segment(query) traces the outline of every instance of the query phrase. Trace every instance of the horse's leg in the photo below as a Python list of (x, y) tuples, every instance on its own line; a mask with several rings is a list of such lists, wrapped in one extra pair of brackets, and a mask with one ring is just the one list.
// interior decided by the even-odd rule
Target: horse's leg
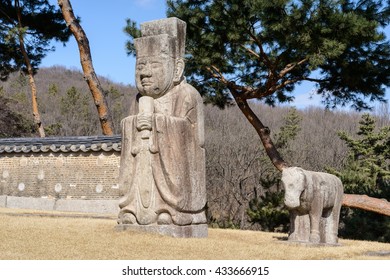
[(323, 207), (323, 203), (321, 197), (317, 194), (314, 198), (309, 214), (310, 220), (310, 233), (309, 242), (315, 243), (319, 243), (320, 241), (320, 222), (322, 215)]
[(297, 213), (295, 210), (291, 210), (290, 213), (290, 227), (288, 239), (290, 241), (299, 241), (298, 238), (299, 222), (299, 218)]
[(325, 232), (325, 243), (332, 244), (337, 244), (338, 242), (338, 229), (339, 225), (340, 207), (336, 206), (334, 206), (328, 218), (327, 217)]
[(320, 242), (323, 243), (328, 243), (329, 235), (331, 231), (333, 221), (332, 212), (333, 214), (332, 208), (327, 208), (329, 209), (324, 210), (320, 221)]
[(290, 211), (290, 229), (289, 236), (288, 240), (291, 241), (308, 242), (309, 240), (310, 228), (310, 221), (309, 216), (310, 215), (306, 214), (301, 215), (297, 213), (298, 212), (294, 210)]

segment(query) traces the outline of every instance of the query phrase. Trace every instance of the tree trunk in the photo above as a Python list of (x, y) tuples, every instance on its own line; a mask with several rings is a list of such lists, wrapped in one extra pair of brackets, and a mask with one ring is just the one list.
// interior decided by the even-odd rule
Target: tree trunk
[(31, 96), (33, 116), (36, 127), (40, 137), (45, 137), (45, 133), (43, 125), (41, 121), (39, 111), (37, 99), (37, 91), (35, 82), (33, 69), (30, 62), (27, 52), (25, 48), (24, 40), (23, 27), (21, 17), (20, 5), (18, 0), (15, 0), (15, 6), (17, 11), (18, 23), (18, 33), (19, 45), (26, 65), (27, 71), (29, 78), (29, 82), (31, 90)]
[[(271, 160), (274, 166), (280, 171), (289, 166), (283, 159), (279, 153), (274, 145), (270, 136), (270, 132), (269, 128), (265, 127), (261, 121), (251, 109), (247, 101), (239, 96), (232, 88), (230, 90), (238, 106), (242, 112), (251, 124), (255, 129), (260, 137), (266, 152), (268, 156)], [(384, 199), (373, 198), (366, 195), (348, 194), (344, 194), (343, 201), (342, 205), (346, 207), (357, 208), (368, 211), (374, 212), (385, 215), (390, 216), (390, 202)]]
[(87, 82), (96, 106), (98, 112), (99, 118), (101, 125), (102, 131), (104, 135), (113, 135), (112, 121), (102, 88), (96, 74), (92, 63), (92, 59), (88, 39), (84, 31), (75, 16), (73, 12), (71, 4), (69, 0), (58, 0), (58, 3), (62, 11), (63, 16), (67, 24), (75, 38), (77, 42), (79, 50), (80, 56), (80, 60), (84, 74), (84, 77)]
[(370, 211), (385, 215), (390, 216), (390, 202), (385, 199), (383, 199), (373, 198), (366, 195), (348, 194), (344, 194), (343, 201), (343, 206), (348, 207), (358, 208), (364, 210)]
[(240, 97), (237, 93), (233, 93), (235, 90), (231, 90), (234, 98), (238, 106), (242, 112), (255, 129), (259, 136), (261, 140), (266, 152), (268, 156), (271, 160), (274, 166), (280, 171), (289, 166), (283, 159), (277, 150), (271, 139), (270, 134), (270, 129), (264, 126), (263, 124), (249, 106), (248, 101)]

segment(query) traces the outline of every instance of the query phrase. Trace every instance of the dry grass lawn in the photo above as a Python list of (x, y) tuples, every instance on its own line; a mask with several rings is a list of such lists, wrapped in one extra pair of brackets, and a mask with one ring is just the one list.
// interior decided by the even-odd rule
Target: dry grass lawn
[[(104, 217), (107, 219), (98, 219), (79, 214), (44, 212), (0, 208), (0, 259), (7, 260), (47, 260), (51, 259), (62, 260), (135, 260), (171, 260), (175, 259), (196, 260), (212, 260), (235, 259), (254, 260), (258, 259), (281, 260), (340, 259), (344, 260), (371, 259), (390, 259), (390, 244), (371, 242), (347, 240), (340, 240), (341, 246), (331, 247), (320, 246), (320, 247), (289, 244), (284, 241), (287, 236), (283, 234), (249, 231), (218, 229), (209, 229), (209, 237), (204, 239), (179, 239), (157, 235), (133, 232), (132, 231), (118, 232), (114, 229), (116, 222), (114, 217)], [(367, 253), (372, 251), (386, 253), (382, 256), (373, 256)]]

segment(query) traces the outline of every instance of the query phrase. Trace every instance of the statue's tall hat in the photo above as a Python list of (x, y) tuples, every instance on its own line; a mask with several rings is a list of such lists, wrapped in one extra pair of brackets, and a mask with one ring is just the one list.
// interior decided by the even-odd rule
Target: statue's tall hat
[(134, 39), (137, 57), (141, 57), (165, 54), (175, 58), (183, 58), (185, 53), (186, 23), (178, 18), (174, 17), (170, 18), (152, 21), (141, 24), (141, 31), (142, 37)]

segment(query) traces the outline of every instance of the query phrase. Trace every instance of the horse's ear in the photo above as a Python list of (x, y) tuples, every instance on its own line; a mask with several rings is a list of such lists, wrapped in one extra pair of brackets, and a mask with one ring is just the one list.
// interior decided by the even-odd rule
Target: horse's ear
[(313, 184), (312, 177), (311, 173), (307, 171), (304, 170), (304, 169), (300, 169), (302, 170), (302, 174), (304, 178), (304, 184), (305, 188), (309, 187)]
[(304, 169), (303, 169), (299, 167), (295, 167), (297, 173), (302, 174), (304, 176), (305, 176), (305, 172)]
[(302, 176), (303, 176), (303, 181), (305, 187), (307, 183), (306, 173), (304, 169), (299, 167), (295, 167), (295, 171)]
[(308, 183), (307, 177), (306, 174), (302, 168), (301, 171), (302, 169), (302, 174), (304, 178), (304, 183), (305, 189), (307, 187)]

